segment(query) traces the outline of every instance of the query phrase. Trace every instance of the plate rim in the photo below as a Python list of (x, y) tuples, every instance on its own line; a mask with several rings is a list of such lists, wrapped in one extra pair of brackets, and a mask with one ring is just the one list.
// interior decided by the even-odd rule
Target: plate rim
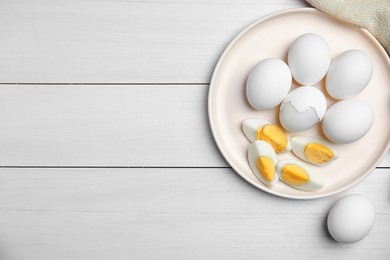
[[(242, 173), (233, 165), (223, 149), (221, 147), (221, 141), (216, 133), (214, 118), (212, 112), (212, 93), (215, 88), (214, 85), (217, 77), (217, 73), (222, 65), (223, 61), (236, 43), (238, 41), (249, 31), (260, 24), (266, 21), (274, 18), (278, 16), (281, 16), (292, 13), (309, 12), (327, 14), (312, 7), (303, 7), (299, 8), (294, 8), (275, 12), (258, 19), (247, 26), (236, 35), (227, 46), (219, 58), (217, 63), (213, 71), (208, 92), (208, 103), (207, 101), (208, 109), (208, 119), (213, 138), (217, 146), (219, 151), (232, 169), (243, 179), (258, 189), (270, 194), (280, 197), (298, 200), (304, 200), (317, 199), (331, 196), (342, 192), (354, 186), (360, 182), (376, 169), (377, 165), (381, 162), (387, 153), (390, 147), (390, 139), (387, 140), (386, 149), (378, 156), (376, 160), (372, 162), (368, 171), (364, 174), (349, 184), (343, 187), (327, 193), (321, 194), (316, 194), (305, 196), (287, 194), (263, 187)], [(390, 60), (389, 56), (379, 41), (369, 32), (365, 29), (360, 27), (356, 27), (360, 30), (375, 44), (383, 55), (388, 58), (386, 60), (389, 67), (390, 67)], [(335, 16), (331, 18), (337, 19)]]

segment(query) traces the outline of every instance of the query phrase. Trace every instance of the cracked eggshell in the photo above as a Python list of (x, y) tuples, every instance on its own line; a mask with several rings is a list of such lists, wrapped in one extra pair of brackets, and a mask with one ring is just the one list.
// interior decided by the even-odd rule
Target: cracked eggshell
[(288, 131), (302, 131), (310, 128), (322, 120), (326, 112), (327, 104), (326, 99), (322, 92), (316, 88), (309, 86), (302, 86), (292, 91), (285, 99), (282, 104), (280, 108), (280, 112), (279, 117), (281, 125)]

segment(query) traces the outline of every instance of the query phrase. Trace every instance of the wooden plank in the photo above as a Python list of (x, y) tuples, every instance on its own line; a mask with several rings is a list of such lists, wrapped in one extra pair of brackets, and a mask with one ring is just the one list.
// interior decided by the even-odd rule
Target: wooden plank
[(219, 55), (238, 32), (257, 19), (274, 12), (286, 9), (307, 6), (303, 0), (280, 0), (276, 1), (260, 0), (255, 1), (247, 0), (242, 1), (236, 0), (171, 1), (159, 0), (153, 1), (67, 0), (51, 1), (8, 0), (0, 2), (0, 34), (3, 38), (0, 42), (0, 82), (116, 82), (208, 82)]
[(208, 86), (183, 86), (179, 85), (167, 86), (76, 86), (2, 85), (0, 89), (0, 166), (146, 166), (227, 166), (218, 151), (209, 130), (207, 112), (207, 96)]
[(329, 208), (340, 195), (311, 201), (300, 201), (278, 198), (256, 189), (245, 182), (230, 169), (0, 169), (0, 209), (1, 213), (0, 230), (0, 259), (40, 259), (208, 259), (259, 259), (286, 259), (343, 259), (388, 259), (390, 255), (389, 239), (390, 231), (390, 213), (389, 195), (390, 169), (379, 169), (348, 192), (364, 192), (374, 202), (377, 213), (375, 226), (367, 238), (357, 244), (343, 245), (334, 242), (327, 233), (324, 225)]
[[(185, 86), (181, 85), (159, 86), (148, 85), (136, 86), (119, 86), (91, 85), (84, 86), (4, 85), (0, 88), (0, 166), (161, 166), (224, 167), (228, 166), (220, 154), (214, 142), (208, 125), (207, 106), (207, 96), (208, 86), (203, 85)], [(380, 166), (390, 166), (390, 159), (388, 155)]]

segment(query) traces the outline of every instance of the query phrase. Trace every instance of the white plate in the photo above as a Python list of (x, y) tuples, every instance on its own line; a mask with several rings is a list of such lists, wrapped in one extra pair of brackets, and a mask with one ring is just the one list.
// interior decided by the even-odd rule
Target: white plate
[[(308, 199), (324, 197), (345, 190), (360, 181), (371, 172), (387, 152), (390, 142), (390, 63), (387, 55), (383, 48), (372, 35), (365, 30), (338, 20), (328, 15), (311, 8), (300, 8), (277, 13), (264, 18), (252, 24), (239, 34), (230, 44), (224, 52), (215, 69), (211, 82), (209, 93), (209, 119), (215, 140), (222, 154), (235, 171), (247, 181), (258, 188), (275, 195), (297, 199)], [(322, 36), (329, 44), (333, 58), (342, 52), (349, 49), (361, 49), (369, 55), (374, 65), (374, 71), (372, 79), (366, 89), (355, 98), (364, 100), (372, 106), (375, 112), (375, 118), (373, 126), (365, 137), (354, 143), (346, 145), (336, 145), (341, 157), (326, 167), (318, 167), (312, 166), (313, 170), (321, 175), (325, 182), (325, 186), (317, 191), (301, 191), (293, 188), (281, 182), (270, 188), (261, 183), (252, 173), (247, 160), (247, 151), (249, 144), (241, 129), (241, 122), (248, 117), (257, 117), (266, 119), (274, 122), (278, 122), (276, 114), (279, 107), (271, 111), (255, 111), (247, 102), (245, 92), (245, 85), (247, 76), (251, 68), (260, 61), (267, 58), (280, 58), (286, 61), (287, 51), (294, 39), (303, 34), (308, 32), (316, 33)], [(297, 134), (303, 134), (323, 137), (319, 124), (318, 126)], [(278, 157), (281, 159), (295, 158), (292, 152)], [(324, 82), (315, 85), (323, 90)], [(328, 98), (328, 106), (336, 101)], [(298, 86), (294, 81), (294, 87)]]

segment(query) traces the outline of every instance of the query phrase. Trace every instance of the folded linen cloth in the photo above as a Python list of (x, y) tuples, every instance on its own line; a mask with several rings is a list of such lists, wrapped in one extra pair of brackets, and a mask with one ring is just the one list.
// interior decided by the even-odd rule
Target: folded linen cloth
[(389, 55), (390, 53), (390, 0), (317, 0), (305, 0), (310, 4), (318, 9), (330, 14), (340, 19), (366, 29), (377, 38), (384, 47)]

